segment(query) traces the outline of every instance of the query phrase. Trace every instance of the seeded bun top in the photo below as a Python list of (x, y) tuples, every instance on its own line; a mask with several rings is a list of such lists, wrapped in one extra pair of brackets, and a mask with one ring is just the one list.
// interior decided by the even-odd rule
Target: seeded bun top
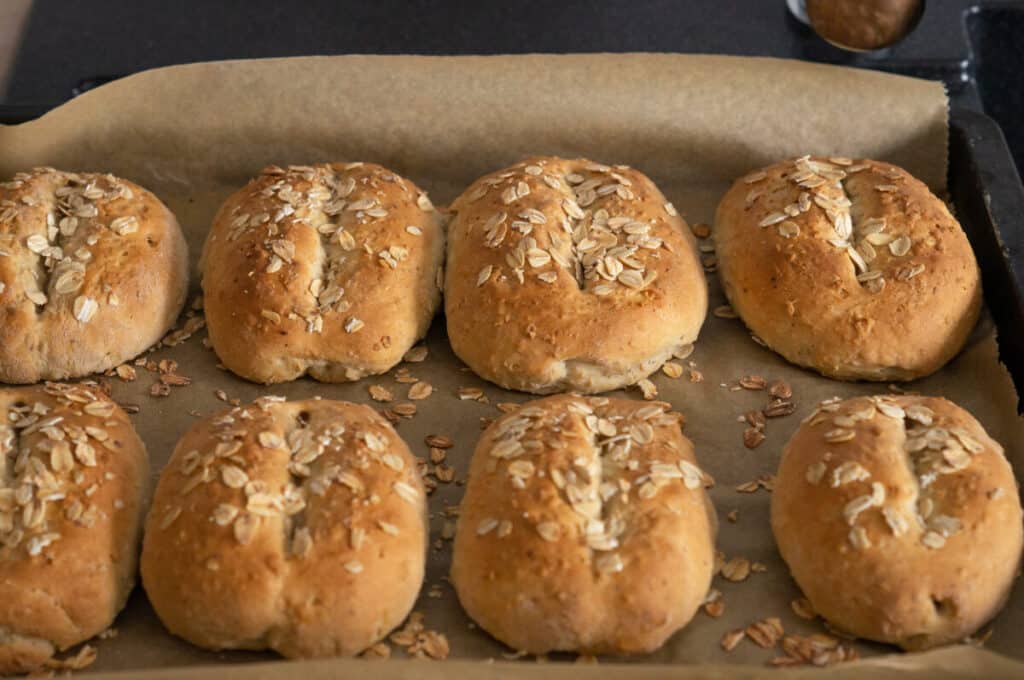
[(445, 241), (441, 216), (417, 185), (378, 165), (356, 162), (268, 168), (227, 200), (217, 214), (207, 240), (201, 264), (206, 313), (212, 345), (225, 366), (242, 377), (264, 384), (292, 380), (306, 374), (326, 382), (344, 382), (389, 370), (427, 330), (440, 302), (440, 277)]
[(41, 167), (0, 185), (0, 382), (24, 383), (71, 378), (106, 370), (134, 357), (157, 342), (173, 324), (184, 303), (188, 284), (187, 247), (175, 217), (154, 195), (131, 182), (109, 175), (64, 172)]
[(715, 519), (690, 442), (681, 433), (677, 414), (667, 412), (668, 404), (561, 394), (532, 402), (494, 422), (484, 433), (473, 456), (453, 548), (452, 577), (461, 604), (480, 626), (513, 649), (539, 654), (554, 650), (620, 654), (652, 651), (690, 620), (708, 592), (714, 559)]
[(141, 568), (143, 584), (156, 613), (171, 632), (209, 649), (272, 649), (288, 657), (312, 657), (356, 654), (386, 635), (408, 615), (422, 584), (427, 543), (425, 493), (412, 456), (406, 444), (381, 416), (370, 407), (340, 401), (312, 400), (288, 402), (268, 397), (202, 420), (182, 437), (160, 479), (147, 521)]
[(150, 471), (146, 452), (126, 413), (93, 384), (68, 385), (49, 383), (36, 386), (0, 389), (0, 623), (0, 673), (19, 673), (37, 668), (56, 652), (91, 638), (110, 626), (131, 592), (134, 583), (144, 499)]
[(800, 427), (785, 447), (772, 496), (771, 521), (778, 548), (814, 609), (838, 628), (868, 639), (919, 649), (961, 640), (989, 621), (1005, 602), (1018, 569), (1024, 539), (1021, 508), (1013, 472), (1001, 448), (969, 413), (943, 398), (912, 396), (884, 396), (825, 401)]
[(445, 300), (449, 339), (456, 354), (479, 375), (506, 388), (542, 393), (573, 390), (591, 393), (614, 389), (633, 383), (655, 371), (678, 349), (695, 341), (707, 309), (706, 285), (692, 236), (685, 223), (649, 178), (626, 166), (605, 166), (588, 160), (535, 157), (476, 180), (453, 204), (446, 275)]
[(775, 164), (738, 180), (722, 199), (717, 209), (715, 231), (720, 279), (731, 304), (753, 333), (790, 361), (835, 378), (885, 381), (914, 379), (935, 372), (960, 350), (980, 314), (981, 286), (977, 263), (963, 230), (946, 207), (926, 186), (897, 166), (870, 160), (803, 158)]

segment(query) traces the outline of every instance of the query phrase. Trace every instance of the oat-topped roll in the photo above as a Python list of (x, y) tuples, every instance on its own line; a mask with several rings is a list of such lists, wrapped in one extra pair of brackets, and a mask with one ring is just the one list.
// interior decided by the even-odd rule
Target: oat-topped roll
[(915, 650), (958, 641), (977, 631), (1003, 607), (1018, 571), (1024, 539), (1021, 508), (1016, 480), (1002, 449), (968, 412), (943, 398), (889, 395), (825, 401), (803, 423), (785, 447), (771, 500), (771, 524), (781, 554), (814, 610), (839, 629), (861, 637)]
[(113, 623), (134, 585), (145, 490), (150, 475), (147, 454), (127, 415), (94, 385), (49, 384), (0, 390), (0, 579), (0, 674), (25, 672), (41, 667), (52, 655), (99, 634)]
[(675, 352), (695, 341), (707, 311), (706, 282), (691, 233), (672, 206), (646, 175), (625, 166), (606, 166), (586, 160), (536, 157), (478, 179), (452, 204), (453, 217), (446, 270), (445, 305), (449, 339), (456, 354), (481, 376), (504, 387), (542, 394), (560, 391), (601, 392), (632, 384), (657, 370)]
[(187, 246), (175, 217), (153, 194), (133, 183), (107, 174), (73, 173), (41, 167), (0, 184), (0, 382), (23, 383), (79, 377), (111, 368), (149, 349), (172, 326), (184, 303), (188, 284)]
[(532, 402), (494, 422), (483, 434), (474, 454), (455, 538), (451, 576), (462, 606), (482, 628), (515, 650), (538, 654), (556, 651), (620, 654), (652, 651), (689, 622), (708, 592), (714, 560), (715, 517), (690, 441), (681, 433), (678, 415), (667, 412), (668, 404), (561, 394)]
[(962, 228), (943, 203), (925, 185), (900, 168), (879, 161), (804, 157), (782, 162), (739, 179), (722, 199), (717, 210), (715, 232), (720, 277), (730, 302), (751, 331), (788, 360), (835, 378), (885, 381), (914, 379), (934, 372), (960, 351), (979, 315), (982, 289), (974, 254)]
[(206, 316), (212, 345), (224, 365), (244, 378), (263, 383), (285, 382), (306, 374), (326, 382), (350, 381), (389, 370), (427, 330), (440, 301), (440, 269), (443, 263), (444, 235), (441, 217), (417, 185), (381, 167), (367, 163), (336, 163), (311, 166), (270, 167), (227, 200), (216, 216), (204, 248), (202, 269)]
[(370, 407), (340, 401), (314, 400), (288, 402), (267, 396), (246, 407), (238, 407), (199, 422), (181, 439), (161, 476), (147, 521), (141, 568), (144, 587), (159, 618), (172, 633), (209, 649), (272, 649), (287, 657), (313, 657), (357, 654), (385, 636), (409, 614), (423, 581), (427, 543), (425, 492), (410, 450), (389, 424)]

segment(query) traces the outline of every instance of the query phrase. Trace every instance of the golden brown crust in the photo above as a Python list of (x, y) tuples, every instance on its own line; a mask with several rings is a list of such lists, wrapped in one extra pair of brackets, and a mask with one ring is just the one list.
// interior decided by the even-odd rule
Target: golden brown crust
[(123, 606), (134, 583), (144, 492), (150, 470), (145, 450), (126, 414), (95, 386), (51, 384), (0, 390), (0, 542), (0, 672), (25, 672), (44, 663), (53, 653), (88, 639), (109, 627)]
[(970, 414), (943, 398), (913, 396), (884, 396), (825, 401), (799, 428), (785, 448), (772, 496), (771, 520), (778, 547), (793, 576), (817, 612), (833, 624), (860, 637), (896, 644), (908, 649), (921, 649), (960, 640), (976, 631), (1004, 605), (1017, 572), (1023, 544), (1021, 508), (1014, 474), (1000, 447)]
[(788, 360), (834, 378), (888, 381), (914, 379), (936, 371), (960, 351), (980, 313), (981, 287), (977, 264), (965, 233), (946, 207), (927, 187), (900, 168), (878, 161), (804, 158), (773, 165), (738, 180), (719, 202), (715, 230), (720, 277), (731, 304), (753, 333)]
[(41, 167), (0, 185), (0, 382), (23, 383), (79, 377), (111, 368), (137, 355), (157, 342), (175, 321), (185, 301), (188, 284), (187, 246), (174, 215), (150, 192), (126, 180), (107, 175), (63, 172)]
[(454, 352), (479, 375), (504, 387), (542, 394), (566, 390), (601, 392), (631, 384), (655, 371), (676, 350), (695, 341), (707, 309), (706, 284), (690, 230), (654, 184), (640, 172), (624, 166), (607, 167), (582, 159), (535, 157), (479, 179), (454, 202), (446, 272), (445, 305), (449, 338)]
[(369, 407), (339, 401), (313, 400), (286, 402), (267, 397), (198, 422), (181, 440), (160, 479), (147, 521), (141, 565), (143, 584), (157, 614), (171, 632), (207, 649), (273, 649), (288, 657), (354, 655), (379, 640), (404, 619), (412, 607), (423, 580), (427, 544), (425, 494), (410, 450), (389, 425)]
[(270, 167), (227, 200), (215, 218), (204, 249), (202, 263), (205, 310), (212, 344), (223, 363), (240, 376), (261, 383), (289, 381), (306, 373), (321, 381), (342, 382), (388, 371), (427, 330), (440, 301), (440, 268), (443, 262), (444, 232), (441, 217), (421, 190), (411, 182), (379, 166), (366, 163), (337, 163), (312, 166)]
[(462, 606), (482, 628), (514, 649), (539, 654), (557, 650), (617, 654), (653, 651), (690, 620), (707, 593), (712, 574), (715, 519), (689, 440), (682, 435), (676, 415), (666, 413), (667, 404), (571, 395), (560, 395), (526, 403), (522, 408), (497, 420), (485, 431), (475, 451), (455, 537), (451, 576)]

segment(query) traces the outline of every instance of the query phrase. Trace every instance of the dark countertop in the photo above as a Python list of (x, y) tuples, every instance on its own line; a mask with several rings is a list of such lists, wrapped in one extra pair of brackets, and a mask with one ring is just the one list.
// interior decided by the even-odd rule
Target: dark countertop
[(151, 0), (98, 0), (72, 3), (64, 0), (35, 0), (5, 100), (10, 104), (52, 104), (66, 99), (79, 81), (96, 76), (118, 75), (175, 63), (237, 58), (354, 53), (485, 54), (534, 52), (661, 51), (775, 56), (870, 65), (905, 72), (911, 62), (921, 75), (955, 75), (969, 54), (961, 16), (969, 0), (931, 0), (918, 30), (881, 59), (853, 57), (824, 43), (789, 15), (783, 0), (588, 0), (476, 2), (432, 0), (377, 0), (373, 2), (318, 0), (291, 3), (278, 0), (181, 1)]

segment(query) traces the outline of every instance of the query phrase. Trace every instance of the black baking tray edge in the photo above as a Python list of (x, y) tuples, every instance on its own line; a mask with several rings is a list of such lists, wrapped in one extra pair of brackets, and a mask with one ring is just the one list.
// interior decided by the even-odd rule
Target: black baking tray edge
[(959, 220), (972, 244), (981, 270), (985, 301), (996, 326), (999, 355), (1011, 375), (1018, 397), (1017, 410), (1021, 413), (1024, 393), (1024, 188), (1002, 131), (994, 120), (983, 114), (965, 109), (953, 109), (950, 114), (948, 189)]
[[(958, 217), (973, 247), (981, 270), (986, 304), (996, 326), (1000, 359), (1009, 370), (1018, 395), (1018, 414), (1022, 411), (1024, 388), (1024, 188), (1002, 131), (994, 120), (981, 113), (967, 109), (955, 108), (950, 113), (948, 189)], [(46, 107), (0, 106), (0, 124), (19, 124), (39, 117), (47, 111)]]

